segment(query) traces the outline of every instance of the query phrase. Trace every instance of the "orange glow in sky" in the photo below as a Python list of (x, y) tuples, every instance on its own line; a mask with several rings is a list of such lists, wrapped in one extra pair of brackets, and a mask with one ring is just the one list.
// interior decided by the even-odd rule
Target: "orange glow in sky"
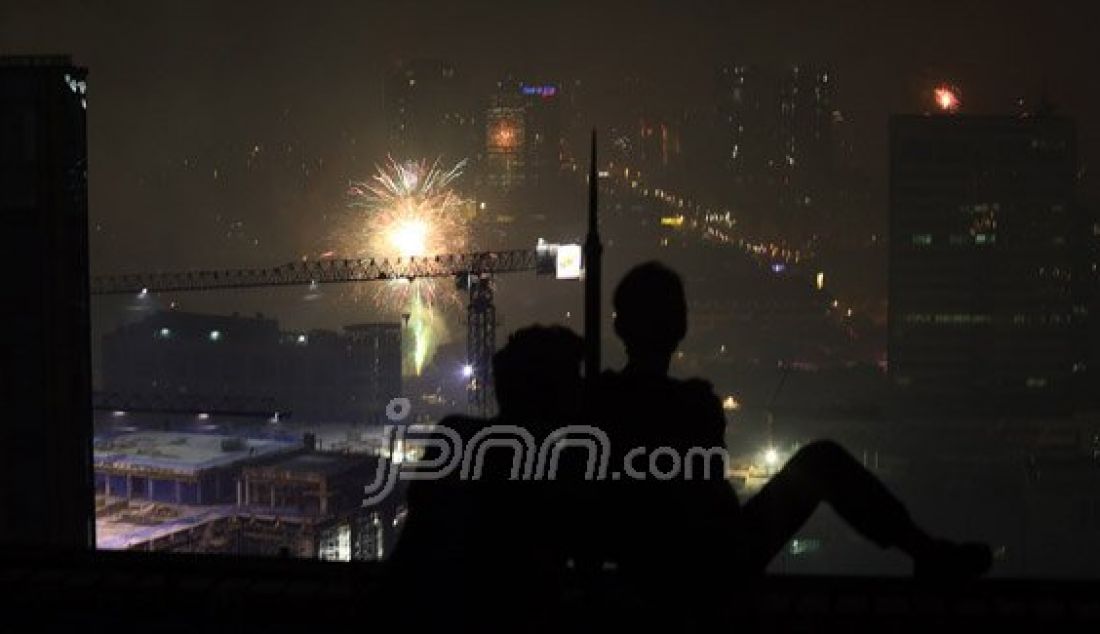
[(948, 86), (940, 86), (934, 89), (935, 100), (939, 108), (944, 111), (951, 112), (957, 110), (960, 104), (959, 96), (955, 90)]

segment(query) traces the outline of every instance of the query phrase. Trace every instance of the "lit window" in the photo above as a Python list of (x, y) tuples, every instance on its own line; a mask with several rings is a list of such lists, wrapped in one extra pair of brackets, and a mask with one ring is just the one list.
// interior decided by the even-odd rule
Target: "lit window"
[(978, 233), (974, 237), (975, 244), (991, 244), (995, 243), (995, 234)]

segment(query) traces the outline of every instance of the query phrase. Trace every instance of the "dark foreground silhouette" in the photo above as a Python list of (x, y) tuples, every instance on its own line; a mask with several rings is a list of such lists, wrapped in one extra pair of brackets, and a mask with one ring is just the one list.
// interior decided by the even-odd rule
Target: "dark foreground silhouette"
[[(609, 517), (609, 535), (630, 537), (618, 540), (621, 565), (652, 571), (655, 558), (662, 575), (680, 573), (692, 578), (691, 569), (703, 562), (709, 566), (719, 561), (739, 574), (760, 574), (821, 503), (827, 503), (855, 530), (881, 547), (897, 547), (912, 557), (917, 576), (958, 579), (981, 575), (991, 566), (990, 548), (981, 544), (957, 544), (929, 536), (914, 523), (904, 505), (844, 449), (832, 441), (818, 441), (801, 448), (743, 508), (713, 465), (707, 473), (709, 481), (682, 478), (666, 481), (618, 482), (617, 512)], [(622, 372), (605, 372), (600, 392), (601, 413), (613, 435), (612, 447), (670, 446), (684, 453), (691, 447), (723, 447), (725, 422), (720, 402), (708, 383), (698, 380), (681, 381), (667, 377), (671, 358), (687, 330), (686, 300), (679, 275), (659, 263), (649, 262), (630, 270), (614, 293), (615, 331), (625, 345), (628, 361)], [(679, 513), (667, 528), (683, 552), (656, 551), (642, 529), (643, 517), (656, 498)], [(699, 559), (685, 559), (682, 548)]]
[(455, 416), (441, 421), (468, 442), (488, 424), (524, 427), (538, 444), (563, 426), (585, 423), (602, 429), (609, 443), (607, 478), (586, 477), (586, 456), (567, 449), (554, 479), (516, 479), (512, 453), (488, 451), (480, 479), (462, 479), (458, 470), (442, 480), (414, 482), (409, 491), (409, 521), (391, 562), (396, 584), (431, 591), (436, 605), (426, 618), (443, 623), (488, 610), (496, 623), (553, 622), (542, 606), (559, 603), (563, 589), (585, 586), (593, 578), (613, 576), (622, 592), (623, 607), (643, 623), (717, 613), (729, 580), (759, 575), (821, 503), (829, 504), (852, 528), (880, 547), (897, 547), (913, 558), (915, 576), (943, 580), (964, 580), (985, 573), (992, 559), (985, 544), (959, 544), (930, 536), (913, 521), (903, 504), (841, 446), (822, 440), (803, 447), (743, 507), (725, 478), (724, 463), (706, 450), (724, 450), (725, 419), (719, 400), (707, 381), (669, 378), (670, 359), (686, 332), (686, 300), (678, 274), (653, 261), (632, 269), (614, 291), (615, 331), (625, 346), (629, 362), (620, 372), (603, 372), (589, 394), (582, 394), (580, 338), (565, 328), (534, 326), (516, 332), (493, 360), (500, 415), (490, 421)]

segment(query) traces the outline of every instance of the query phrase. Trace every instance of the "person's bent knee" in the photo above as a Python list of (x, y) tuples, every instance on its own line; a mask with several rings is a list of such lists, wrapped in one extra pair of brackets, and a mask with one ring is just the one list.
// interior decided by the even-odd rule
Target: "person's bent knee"
[(848, 452), (840, 445), (834, 441), (825, 439), (815, 441), (801, 448), (793, 455), (788, 464), (828, 464), (848, 457)]

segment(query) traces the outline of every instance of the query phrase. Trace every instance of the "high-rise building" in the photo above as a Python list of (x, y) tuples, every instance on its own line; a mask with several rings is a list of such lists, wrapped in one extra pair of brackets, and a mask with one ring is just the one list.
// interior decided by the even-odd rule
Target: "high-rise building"
[(550, 184), (561, 169), (563, 156), (560, 85), (554, 83), (521, 81), (510, 76), (499, 82), (486, 111), (485, 140), (485, 182), (493, 192), (506, 194), (519, 189), (536, 189)]
[(507, 194), (521, 188), (526, 184), (526, 119), (523, 104), (517, 95), (495, 95), (491, 100), (485, 116), (486, 130), (484, 175), (486, 184), (493, 193)]
[(836, 77), (828, 68), (808, 65), (794, 65), (779, 71), (744, 64), (732, 64), (719, 68), (716, 79), (719, 156), (734, 195), (755, 218), (749, 218), (759, 231), (794, 241), (805, 241), (820, 231), (833, 188), (833, 159), (836, 153), (833, 129), (839, 117), (835, 103)]
[(889, 375), (900, 403), (907, 409), (930, 408), (940, 411), (1012, 412), (1062, 410), (1072, 407), (1073, 387), (1086, 368), (1081, 338), (1085, 312), (1077, 276), (1083, 229), (1075, 197), (1077, 167), (1074, 122), (1062, 117), (956, 116), (893, 116), (890, 133)]
[(762, 177), (762, 167), (767, 165), (770, 157), (773, 153), (771, 138), (776, 127), (773, 104), (772, 87), (768, 85), (756, 67), (736, 64), (724, 66), (719, 69), (717, 77), (716, 96), (721, 136), (722, 164), (738, 185), (744, 185)]
[(106, 392), (140, 396), (157, 395), (186, 397), (188, 403), (218, 402), (226, 397), (273, 402), (300, 420), (381, 421), (388, 401), (401, 393), (401, 337), (399, 324), (363, 324), (346, 327), (343, 333), (324, 330), (305, 332), (282, 332), (276, 320), (262, 317), (223, 316), (164, 311), (106, 334), (103, 341), (103, 385)]
[(351, 374), (350, 380), (353, 385), (359, 386), (367, 396), (366, 410), (372, 412), (383, 412), (391, 398), (401, 394), (402, 389), (401, 336), (401, 326), (397, 323), (381, 322), (350, 325), (344, 328), (348, 352), (351, 358), (348, 370)]
[(440, 60), (418, 59), (399, 62), (390, 68), (384, 79), (384, 107), (390, 153), (399, 160), (442, 157), (451, 163), (473, 155), (476, 150), (479, 130), (472, 103), (453, 66)]
[(1, 314), (0, 395), (5, 406), (6, 419), (0, 430), (0, 541), (8, 545), (55, 546), (75, 551), (89, 546), (92, 527), (90, 375), (89, 363), (87, 161), (86, 128), (86, 69), (75, 67), (67, 57), (1, 57), (0, 66), (0, 258), (9, 272)]

